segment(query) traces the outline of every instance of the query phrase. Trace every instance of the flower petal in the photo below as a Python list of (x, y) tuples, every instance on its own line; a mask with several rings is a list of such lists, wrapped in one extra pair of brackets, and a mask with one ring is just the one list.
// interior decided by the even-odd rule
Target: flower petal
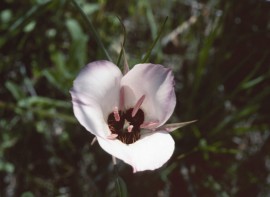
[(124, 88), (125, 106), (127, 108), (135, 107), (134, 106), (139, 99), (144, 95), (146, 96), (142, 104), (142, 108), (145, 113), (145, 117), (147, 122), (155, 121), (159, 121), (159, 126), (163, 125), (168, 119), (172, 114), (176, 104), (176, 99), (174, 89), (174, 78), (171, 70), (160, 65), (148, 64), (138, 64), (133, 67), (121, 80), (121, 86)]
[(111, 133), (106, 122), (106, 120), (99, 104), (94, 101), (93, 99), (89, 99), (89, 97), (88, 96), (81, 93), (78, 93), (73, 90), (70, 91), (72, 97), (73, 109), (75, 117), (77, 118), (81, 125), (82, 125), (89, 131), (93, 134), (101, 137), (105, 137), (109, 135)]
[(73, 87), (71, 91), (73, 106), (74, 113), (76, 117), (79, 121), (87, 130), (96, 135), (104, 137), (104, 135), (108, 135), (108, 127), (106, 123), (108, 115), (113, 111), (114, 107), (119, 105), (120, 83), (122, 76), (122, 74), (118, 67), (112, 63), (108, 61), (102, 60), (104, 61), (96, 61), (89, 64), (83, 68), (73, 83)]
[(122, 77), (122, 73), (116, 65), (108, 61), (103, 60), (101, 61), (97, 61), (90, 63), (85, 67), (81, 71), (75, 80), (73, 85), (73, 89), (77, 92), (82, 93), (89, 96), (89, 98), (94, 100), (101, 105), (103, 113), (110, 113), (113, 109), (113, 107), (118, 106), (119, 102), (120, 85), (120, 81)]
[(154, 170), (161, 167), (172, 155), (174, 150), (174, 141), (172, 137), (166, 132), (156, 132), (144, 136), (139, 140), (132, 144), (127, 145), (118, 140), (110, 140), (98, 137), (98, 141), (100, 145), (105, 151), (129, 164), (134, 168), (134, 172), (148, 170)]

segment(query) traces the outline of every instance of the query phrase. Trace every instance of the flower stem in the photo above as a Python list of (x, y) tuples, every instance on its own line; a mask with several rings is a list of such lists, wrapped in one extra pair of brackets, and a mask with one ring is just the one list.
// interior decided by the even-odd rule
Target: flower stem
[(98, 45), (102, 50), (104, 54), (109, 61), (113, 61), (112, 60), (104, 46), (100, 38), (91, 21), (84, 12), (80, 6), (77, 2), (76, 0), (71, 0), (74, 5), (78, 10), (86, 22), (87, 22), (88, 26), (88, 27), (92, 33)]
[(118, 196), (121, 197), (123, 196), (122, 193), (121, 187), (118, 174), (118, 170), (117, 166), (116, 159), (113, 155), (112, 157), (114, 170), (115, 180), (115, 185)]

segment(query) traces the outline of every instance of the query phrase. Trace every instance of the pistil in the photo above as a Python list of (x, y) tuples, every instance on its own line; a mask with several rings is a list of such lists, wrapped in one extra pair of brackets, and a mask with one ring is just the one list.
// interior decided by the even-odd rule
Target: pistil
[(129, 133), (131, 133), (134, 126), (133, 125), (129, 125), (127, 130), (128, 130)]

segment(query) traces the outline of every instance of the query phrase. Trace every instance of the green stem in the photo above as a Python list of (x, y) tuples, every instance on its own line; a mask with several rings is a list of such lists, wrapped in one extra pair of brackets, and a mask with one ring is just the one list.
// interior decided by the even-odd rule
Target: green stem
[(115, 184), (117, 192), (119, 197), (122, 197), (122, 195), (123, 197), (122, 192), (118, 176), (118, 171), (117, 164), (112, 165), (114, 166), (115, 181)]
[(76, 0), (71, 0), (74, 5), (78, 10), (86, 22), (87, 22), (88, 26), (88, 27), (92, 33), (98, 45), (102, 50), (104, 54), (109, 61), (113, 61), (112, 60), (104, 46), (99, 36), (92, 23), (85, 13), (84, 12), (80, 6), (77, 2)]
[(143, 57), (142, 63), (146, 63), (148, 60), (151, 54), (153, 49), (157, 42), (160, 38), (165, 26), (166, 22), (168, 18), (168, 16), (167, 16), (164, 21), (162, 25), (159, 30), (158, 34), (151, 46), (147, 52), (147, 53), (144, 58)]

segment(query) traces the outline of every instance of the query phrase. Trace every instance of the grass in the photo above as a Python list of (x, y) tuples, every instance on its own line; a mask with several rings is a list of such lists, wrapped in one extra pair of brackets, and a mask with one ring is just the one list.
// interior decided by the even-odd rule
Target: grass
[[(244, 3), (233, 1), (208, 1), (190, 3), (186, 1), (123, 1), (111, 2), (106, 0), (91, 2), (83, 0), (78, 1), (92, 25), (81, 14), (71, 1), (64, 0), (52, 1), (30, 1), (18, 2), (4, 0), (1, 7), (0, 68), (0, 118), (0, 196), (115, 196), (113, 169), (110, 157), (97, 144), (90, 146), (93, 136), (78, 124), (73, 115), (69, 92), (73, 81), (79, 71), (86, 63), (100, 59), (111, 59), (122, 67), (122, 61), (118, 61), (123, 42), (127, 59), (131, 66), (146, 60), (173, 68), (176, 84), (177, 106), (171, 121), (199, 120), (194, 124), (173, 132), (176, 148), (173, 156), (165, 166), (156, 171), (133, 174), (131, 167), (122, 163), (117, 167), (122, 186), (129, 196), (208, 196), (265, 196), (270, 192), (268, 183), (269, 169), (269, 140), (270, 94), (269, 47), (270, 41), (269, 16), (270, 2), (248, 0)], [(148, 48), (157, 41), (150, 54)], [(162, 35), (158, 32), (162, 26)], [(166, 25), (163, 21), (168, 16)]]

